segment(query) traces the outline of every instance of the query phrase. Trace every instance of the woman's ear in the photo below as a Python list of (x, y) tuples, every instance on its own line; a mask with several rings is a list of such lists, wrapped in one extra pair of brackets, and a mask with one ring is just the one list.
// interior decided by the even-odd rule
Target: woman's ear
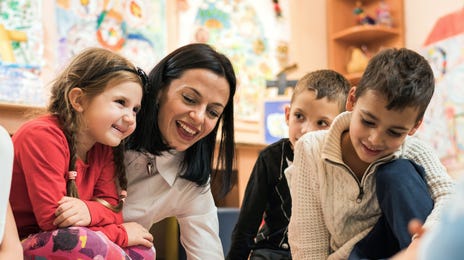
[(83, 102), (84, 100), (84, 94), (81, 88), (75, 87), (69, 91), (68, 96), (69, 101), (73, 109), (78, 112), (83, 112), (84, 110)]
[(356, 102), (356, 98), (355, 94), (356, 90), (356, 87), (352, 87), (349, 92), (348, 95), (345, 108), (346, 108), (346, 111), (352, 111)]

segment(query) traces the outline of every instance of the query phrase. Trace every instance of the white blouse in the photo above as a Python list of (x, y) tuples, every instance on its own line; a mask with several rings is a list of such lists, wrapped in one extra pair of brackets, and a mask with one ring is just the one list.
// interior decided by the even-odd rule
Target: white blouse
[[(155, 157), (151, 154), (132, 151), (126, 151), (125, 161), (128, 184), (128, 194), (123, 211), (124, 221), (129, 222), (134, 221), (148, 229), (154, 224), (168, 217), (176, 216), (180, 230), (180, 239), (188, 259), (214, 260), (225, 259), (220, 238), (217, 211), (209, 185), (200, 187), (195, 183), (179, 177), (179, 169), (184, 153), (170, 153), (166, 152), (161, 156)], [(150, 163), (152, 170), (148, 170)]]

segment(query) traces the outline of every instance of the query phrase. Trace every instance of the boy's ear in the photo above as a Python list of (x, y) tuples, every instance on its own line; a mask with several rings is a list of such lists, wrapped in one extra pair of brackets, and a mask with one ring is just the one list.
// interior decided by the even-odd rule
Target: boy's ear
[(415, 125), (408, 133), (408, 135), (412, 136), (410, 135), (412, 135), (417, 131), (421, 124), (423, 120), (421, 118)]
[(285, 115), (285, 119), (287, 126), (289, 126), (290, 110), (290, 105), (286, 105), (284, 109)]
[(356, 87), (352, 87), (349, 92), (348, 94), (345, 109), (346, 107), (346, 111), (352, 111), (356, 102), (355, 91), (356, 93)]
[(83, 104), (84, 98), (84, 94), (81, 88), (75, 87), (69, 91), (68, 96), (69, 101), (73, 109), (78, 112), (83, 112), (84, 108)]

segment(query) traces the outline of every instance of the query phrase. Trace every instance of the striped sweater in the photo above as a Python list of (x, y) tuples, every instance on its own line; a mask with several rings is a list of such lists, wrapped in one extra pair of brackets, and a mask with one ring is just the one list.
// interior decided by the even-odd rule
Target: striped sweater
[(425, 179), (432, 197), (435, 203), (433, 211), (426, 220), (425, 227), (430, 227), (437, 221), (442, 208), (454, 188), (454, 183), (432, 148), (426, 145), (416, 138), (408, 137), (400, 149), (393, 154), (382, 158), (370, 165), (361, 180), (356, 179), (342, 159), (341, 146), (341, 136), (349, 127), (352, 112), (344, 112), (335, 119), (330, 129), (308, 133), (298, 140), (294, 155), (294, 162), (287, 170), (291, 177), (292, 215), (289, 226), (289, 242), (292, 249), (292, 259), (347, 259), (354, 245), (370, 231), (377, 221), (381, 213), (375, 193), (375, 182), (374, 173), (379, 165), (397, 158), (403, 158), (410, 159), (423, 166), (426, 173)]

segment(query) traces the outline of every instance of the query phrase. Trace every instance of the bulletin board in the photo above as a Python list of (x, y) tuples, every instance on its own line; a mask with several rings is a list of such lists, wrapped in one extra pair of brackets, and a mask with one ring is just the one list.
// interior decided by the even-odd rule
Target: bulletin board
[(278, 7), (270, 0), (246, 0), (240, 1), (206, 0), (189, 0), (184, 9), (179, 11), (179, 25), (178, 38), (181, 45), (193, 42), (202, 42), (210, 44), (230, 58), (237, 74), (238, 86), (235, 97), (236, 101), (235, 106), (236, 117), (238, 121), (258, 122), (262, 120), (262, 109), (261, 105), (266, 92), (266, 80), (273, 80), (281, 69), (278, 62), (279, 48), (281, 44), (287, 42), (290, 37), (288, 4), (286, 0), (278, 1)]
[(25, 105), (44, 106), (48, 98), (47, 86), (57, 73), (66, 65), (70, 58), (85, 48), (94, 46), (106, 48), (119, 53), (125, 56), (138, 66), (146, 70), (150, 69), (163, 57), (167, 54), (166, 0), (128, 0), (124, 1), (110, 0), (1, 0), (0, 8), (0, 103), (16, 103)]
[(273, 143), (283, 138), (288, 138), (288, 126), (285, 119), (285, 107), (290, 105), (290, 97), (283, 98), (266, 99), (264, 102), (264, 110), (263, 108), (264, 120), (263, 122), (264, 126), (264, 143), (269, 144)]
[(0, 102), (5, 102), (24, 103), (36, 105), (42, 104), (45, 100), (45, 96), (41, 87), (43, 83), (41, 79), (42, 68), (44, 64), (44, 54), (42, 18), (42, 0), (2, 0), (0, 3)]
[[(425, 114), (423, 122), (416, 135), (425, 140), (432, 145), (446, 166), (451, 168), (455, 165), (462, 164), (464, 160), (464, 91), (463, 87), (464, 77), (464, 31), (454, 32), (449, 32), (449, 28), (459, 28), (443, 22), (444, 21), (453, 21), (448, 19), (440, 19), (430, 36), (427, 40), (427, 44), (422, 50), (422, 54), (430, 63), (433, 70), (436, 81), (434, 95)], [(461, 13), (460, 23), (464, 16), (464, 12), (460, 11), (452, 14), (448, 18), (453, 17), (457, 14)], [(447, 32), (440, 37), (436, 32)]]

